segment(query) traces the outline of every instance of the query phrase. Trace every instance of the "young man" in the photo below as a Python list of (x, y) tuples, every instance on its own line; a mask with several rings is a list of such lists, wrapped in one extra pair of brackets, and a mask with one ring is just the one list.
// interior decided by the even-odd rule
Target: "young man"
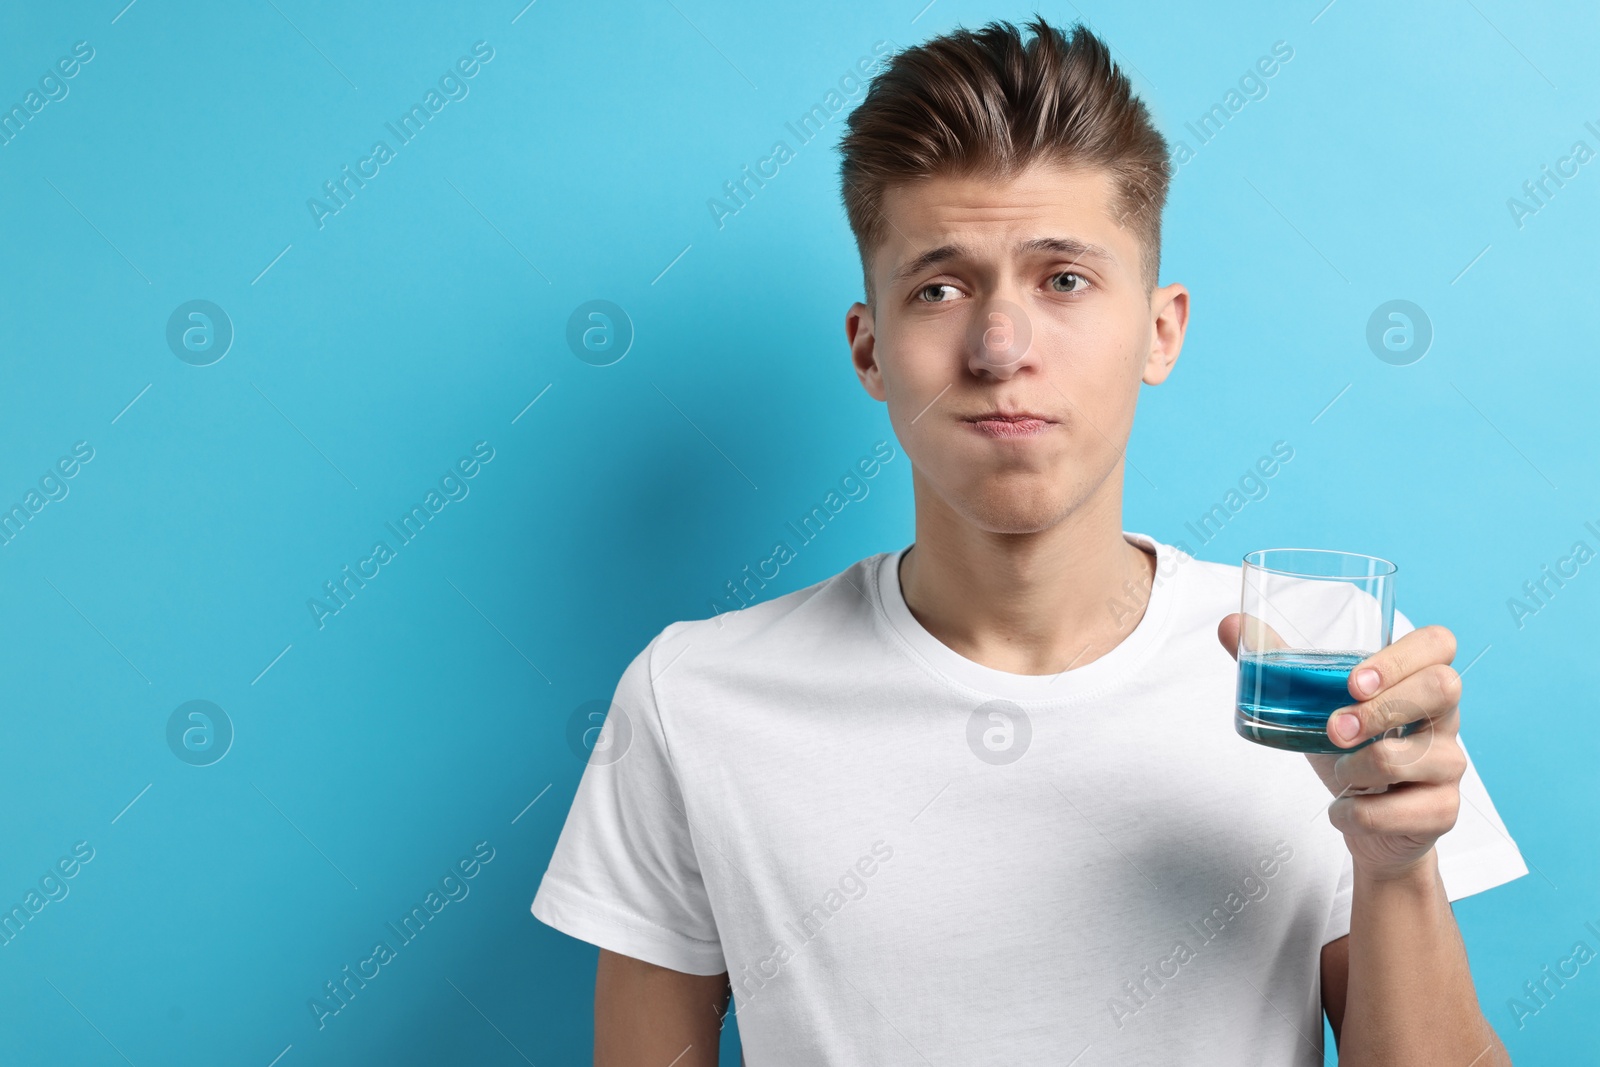
[(850, 307), (845, 324), (857, 376), (887, 411), (913, 472), (916, 539), (807, 588), (710, 619), (669, 624), (627, 667), (532, 909), (538, 919), (601, 948), (596, 995), (596, 1064), (711, 1067), (729, 991), (749, 1064), (1321, 1064), (1324, 1010), (1347, 1064), (1476, 1067), (1510, 1063), (1479, 1007), (1449, 902), (1527, 873), (1459, 739), (1453, 635), (1397, 619), (1398, 639), (1352, 675), (1353, 738), (1329, 730), (1343, 747), (1422, 717), (1421, 732), (1338, 756), (1305, 756), (1251, 744), (1232, 729), (1240, 571), (1121, 528), (1123, 457), (1141, 384), (1162, 384), (1180, 353), (1190, 301), (1182, 284), (1156, 285), (1169, 150), (1102, 43), (1080, 26), (1068, 38), (1039, 19), (1028, 41), (1009, 23), (952, 33), (896, 55), (851, 117), (842, 143), (844, 200), (861, 252), (868, 302)]

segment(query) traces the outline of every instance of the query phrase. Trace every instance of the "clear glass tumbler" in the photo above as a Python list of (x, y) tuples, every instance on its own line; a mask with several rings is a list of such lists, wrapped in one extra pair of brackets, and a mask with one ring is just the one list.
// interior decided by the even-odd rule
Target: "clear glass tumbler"
[[(1243, 616), (1237, 652), (1238, 677), (1235, 728), (1242, 737), (1267, 746), (1294, 751), (1337, 754), (1362, 748), (1377, 736), (1345, 749), (1338, 746), (1327, 737), (1327, 723), (1333, 711), (1359, 702), (1348, 691), (1351, 669), (1392, 641), (1395, 564), (1381, 558), (1343, 551), (1297, 548), (1274, 548), (1252, 551), (1243, 557), (1241, 609)], [(1388, 731), (1385, 736), (1407, 736), (1420, 721)]]

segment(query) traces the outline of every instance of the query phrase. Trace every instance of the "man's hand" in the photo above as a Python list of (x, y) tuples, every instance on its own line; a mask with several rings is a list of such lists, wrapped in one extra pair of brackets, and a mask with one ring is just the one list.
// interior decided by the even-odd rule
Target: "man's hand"
[[(1341, 755), (1306, 753), (1306, 757), (1336, 799), (1329, 808), (1329, 820), (1343, 833), (1356, 869), (1374, 879), (1402, 878), (1423, 862), (1439, 837), (1455, 825), (1460, 803), (1459, 785), (1468, 761), (1457, 740), (1461, 679), (1450, 665), (1457, 647), (1451, 630), (1432, 624), (1413, 631), (1363, 661), (1350, 673), (1349, 692), (1355, 703), (1339, 709), (1329, 718), (1328, 737), (1346, 750), (1373, 736), (1375, 742)], [(1219, 641), (1236, 658), (1239, 630), (1245, 616), (1235, 613), (1224, 617), (1218, 628)], [(1409, 734), (1400, 737), (1402, 727), (1415, 722)]]

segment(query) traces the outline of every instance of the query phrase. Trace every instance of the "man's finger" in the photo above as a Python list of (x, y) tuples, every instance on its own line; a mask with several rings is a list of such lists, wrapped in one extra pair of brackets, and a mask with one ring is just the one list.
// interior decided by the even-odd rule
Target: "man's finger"
[(1344, 747), (1350, 747), (1369, 737), (1374, 737), (1425, 718), (1439, 722), (1457, 710), (1462, 687), (1459, 675), (1448, 664), (1432, 663), (1396, 682), (1377, 696), (1338, 710), (1330, 718), (1328, 733), (1331, 740)]
[(1364, 660), (1351, 672), (1348, 690), (1355, 699), (1366, 699), (1394, 685), (1404, 678), (1432, 664), (1447, 665), (1452, 662), (1456, 651), (1455, 637), (1448, 628), (1438, 625), (1429, 625), (1413, 631)]
[(1436, 839), (1454, 827), (1459, 814), (1460, 796), (1458, 791), (1433, 785), (1403, 786), (1373, 795), (1345, 796), (1334, 801), (1328, 808), (1328, 819), (1337, 830), (1353, 836), (1383, 836), (1406, 835)]
[(1426, 721), (1421, 729), (1403, 737), (1383, 737), (1358, 750), (1345, 753), (1335, 759), (1333, 774), (1344, 795), (1358, 795), (1383, 791), (1387, 787), (1400, 783), (1445, 784), (1458, 781), (1464, 772), (1466, 759), (1464, 752), (1449, 729), (1434, 730)]
[(1259, 617), (1240, 613), (1233, 613), (1225, 617), (1219, 625), (1218, 632), (1219, 642), (1237, 659), (1240, 652), (1258, 652), (1270, 649), (1287, 647), (1288, 643), (1269, 625)]

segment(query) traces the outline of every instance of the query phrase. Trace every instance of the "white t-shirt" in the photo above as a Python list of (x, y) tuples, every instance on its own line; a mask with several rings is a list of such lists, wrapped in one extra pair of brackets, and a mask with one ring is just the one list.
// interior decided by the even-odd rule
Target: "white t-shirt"
[[(1215, 637), (1219, 619), (1240, 607), (1240, 567), (1202, 561), (1140, 533), (1124, 537), (1158, 556), (1156, 580), (1140, 622), (1109, 654), (1051, 677), (1005, 673), (964, 658), (925, 631), (905, 607), (897, 572), (903, 550), (872, 555), (823, 582), (737, 611), (667, 626), (627, 667), (531, 910), (540, 921), (597, 946), (686, 973), (729, 973), (746, 1061), (754, 1066), (1008, 1063), (1322, 1065), (1320, 948), (1350, 930), (1351, 858), (1325, 810), (1333, 799), (1303, 755), (1252, 744), (1233, 730), (1236, 665)], [(1436, 844), (1447, 897), (1458, 900), (1528, 873), (1474, 766), (1466, 769), (1457, 824)], [(1397, 612), (1396, 639), (1413, 627)]]

